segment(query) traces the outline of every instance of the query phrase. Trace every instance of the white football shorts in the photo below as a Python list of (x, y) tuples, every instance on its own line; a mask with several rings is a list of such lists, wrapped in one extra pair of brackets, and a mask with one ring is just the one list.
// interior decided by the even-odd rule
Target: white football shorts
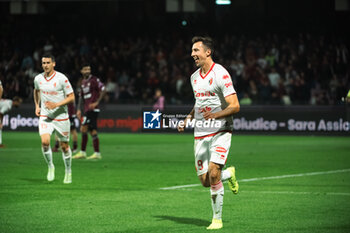
[(69, 141), (70, 133), (70, 123), (69, 119), (61, 120), (51, 120), (47, 118), (40, 117), (38, 126), (39, 128), (39, 134), (41, 135), (46, 134), (50, 134), (51, 136), (54, 130), (57, 136), (60, 141), (67, 142)]
[(213, 136), (209, 136), (199, 139), (195, 139), (194, 146), (195, 165), (198, 177), (199, 176), (208, 172), (209, 161), (221, 165), (225, 165), (228, 155), (231, 144), (231, 140), (232, 134), (229, 132), (221, 132)]

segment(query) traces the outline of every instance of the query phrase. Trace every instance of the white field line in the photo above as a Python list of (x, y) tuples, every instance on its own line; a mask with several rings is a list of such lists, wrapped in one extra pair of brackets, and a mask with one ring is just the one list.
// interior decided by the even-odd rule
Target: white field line
[[(240, 193), (244, 193), (263, 194), (276, 194), (295, 195), (322, 195), (341, 196), (350, 196), (350, 193), (338, 192), (340, 193), (334, 192), (306, 192), (300, 191), (302, 192), (290, 191), (253, 191), (243, 190), (245, 191), (240, 191)], [(194, 192), (192, 191), (199, 192), (208, 192), (208, 190), (206, 189), (190, 189), (186, 188), (188, 189), (184, 189), (181, 191), (189, 191)], [(225, 193), (231, 193), (231, 191), (229, 190), (225, 190)]]
[[(325, 171), (315, 172), (305, 173), (293, 174), (277, 176), (264, 177), (260, 177), (245, 179), (237, 180), (240, 182), (248, 182), (264, 180), (268, 180), (279, 179), (297, 177), (309, 176), (322, 175), (328, 174), (341, 173), (350, 172), (350, 168), (346, 169), (337, 170)], [(162, 190), (170, 190), (187, 188), (192, 187), (200, 186), (200, 184), (190, 184), (186, 185), (183, 185), (167, 187), (159, 188)]]

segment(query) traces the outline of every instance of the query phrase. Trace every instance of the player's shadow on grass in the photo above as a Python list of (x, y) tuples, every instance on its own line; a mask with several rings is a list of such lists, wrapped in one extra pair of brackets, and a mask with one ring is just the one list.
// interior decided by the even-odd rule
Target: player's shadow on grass
[(161, 216), (153, 216), (161, 220), (168, 220), (179, 223), (183, 224), (187, 224), (199, 226), (207, 226), (212, 222), (208, 222), (210, 221), (194, 218), (180, 217), (172, 216), (167, 216), (165, 215)]
[(50, 183), (45, 179), (39, 178), (41, 179), (37, 178), (39, 179), (33, 178), (21, 178), (21, 180), (33, 183)]

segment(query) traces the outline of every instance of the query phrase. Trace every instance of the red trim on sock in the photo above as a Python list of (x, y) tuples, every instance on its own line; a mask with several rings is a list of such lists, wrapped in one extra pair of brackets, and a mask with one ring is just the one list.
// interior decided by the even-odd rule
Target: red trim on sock
[(212, 184), (211, 186), (211, 190), (216, 191), (223, 187), (223, 185), (222, 181), (220, 181), (216, 184)]

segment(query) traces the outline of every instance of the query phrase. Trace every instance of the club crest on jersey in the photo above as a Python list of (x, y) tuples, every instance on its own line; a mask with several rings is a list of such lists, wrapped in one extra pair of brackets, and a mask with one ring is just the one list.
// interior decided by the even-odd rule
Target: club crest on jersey
[(223, 78), (224, 80), (229, 78), (229, 76), (228, 75), (224, 75)]
[(209, 81), (209, 85), (212, 85), (213, 81), (213, 79), (212, 77)]
[(55, 87), (56, 87), (56, 82), (52, 85)]
[(228, 87), (233, 85), (232, 82), (227, 83), (223, 84), (226, 86), (227, 89)]

